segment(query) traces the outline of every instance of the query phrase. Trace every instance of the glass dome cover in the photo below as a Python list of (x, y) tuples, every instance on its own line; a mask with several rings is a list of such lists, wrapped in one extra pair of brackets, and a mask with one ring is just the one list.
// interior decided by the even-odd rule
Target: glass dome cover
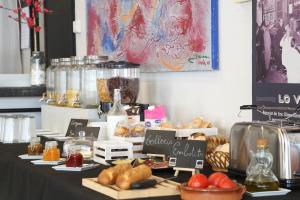
[(78, 137), (72, 138), (66, 141), (65, 142), (63, 146), (63, 156), (66, 157), (72, 149), (73, 146), (81, 147), (79, 153), (81, 153), (83, 157), (84, 160), (92, 160), (93, 158), (93, 143), (95, 139), (94, 137), (86, 137), (84, 131), (80, 131), (78, 135)]

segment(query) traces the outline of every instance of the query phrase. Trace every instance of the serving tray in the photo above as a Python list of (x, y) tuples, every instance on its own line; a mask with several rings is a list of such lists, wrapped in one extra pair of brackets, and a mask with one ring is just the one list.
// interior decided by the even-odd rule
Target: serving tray
[(100, 165), (98, 164), (83, 164), (82, 167), (68, 167), (64, 164), (65, 165), (61, 165), (53, 166), (52, 168), (58, 171), (72, 171), (76, 172), (85, 171), (91, 169), (97, 168)]
[(290, 192), (291, 192), (291, 190), (283, 188), (279, 188), (279, 190), (278, 191), (274, 191), (258, 192), (246, 192), (247, 195), (254, 197), (258, 197), (273, 196), (278, 196), (285, 195)]
[(22, 155), (19, 155), (18, 157), (24, 160), (38, 160), (43, 159), (43, 155), (31, 155), (26, 154)]
[[(97, 182), (97, 178), (85, 178), (83, 179), (82, 180), (82, 185), (88, 188), (103, 194), (111, 197), (115, 199), (133, 199), (149, 197), (168, 196), (173, 196), (180, 195), (180, 193), (177, 189), (177, 186), (180, 185), (179, 183), (172, 181), (169, 180), (162, 182), (151, 188), (144, 189), (128, 190), (122, 190), (116, 186), (115, 185), (109, 186), (105, 186), (98, 183)], [(165, 179), (155, 176), (152, 176), (149, 178), (154, 179), (158, 179), (156, 180), (160, 181)]]

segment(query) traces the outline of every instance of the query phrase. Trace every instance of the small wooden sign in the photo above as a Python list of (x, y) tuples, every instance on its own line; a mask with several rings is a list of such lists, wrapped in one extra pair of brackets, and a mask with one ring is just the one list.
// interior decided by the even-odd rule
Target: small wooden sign
[(79, 127), (86, 127), (88, 123), (88, 120), (86, 119), (71, 119), (67, 130), (66, 136), (70, 137), (74, 137), (76, 136), (75, 133), (75, 129)]
[(75, 132), (75, 136), (79, 136), (79, 132), (84, 131), (85, 133), (85, 137), (92, 137), (97, 139), (100, 131), (100, 127), (85, 127), (79, 126), (81, 127), (76, 127)]
[(192, 169), (203, 169), (205, 157), (207, 141), (191, 140), (176, 140), (174, 144), (172, 145), (172, 149), (170, 154), (169, 165), (171, 167), (181, 168)]
[(175, 137), (176, 131), (164, 130), (147, 130), (146, 132), (143, 149), (143, 153), (148, 154), (157, 154), (169, 156), (171, 152), (172, 148), (173, 145), (176, 140)]

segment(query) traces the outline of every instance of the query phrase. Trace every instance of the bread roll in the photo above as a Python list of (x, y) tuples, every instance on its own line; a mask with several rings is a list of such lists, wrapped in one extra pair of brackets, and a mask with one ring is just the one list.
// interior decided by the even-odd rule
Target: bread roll
[(194, 133), (187, 139), (192, 140), (198, 140), (205, 141), (206, 139), (206, 137), (204, 133), (198, 132), (196, 133)]
[(98, 183), (102, 184), (103, 185), (111, 185), (115, 184), (117, 178), (119, 174), (121, 174), (128, 170), (132, 169), (132, 168), (131, 164), (125, 163), (123, 164), (119, 164), (113, 167), (107, 168), (109, 169), (104, 169), (98, 176)]
[(172, 123), (168, 122), (164, 122), (160, 124), (160, 128), (165, 129), (173, 129), (174, 127)]
[(137, 182), (142, 181), (150, 177), (152, 174), (151, 168), (143, 164), (129, 170), (124, 173), (121, 174), (117, 177), (116, 184), (119, 188), (124, 189), (130, 189), (130, 188), (132, 184)]
[(217, 146), (215, 150), (215, 151), (219, 151), (227, 153), (229, 153), (230, 146), (229, 143), (225, 143), (225, 144)]

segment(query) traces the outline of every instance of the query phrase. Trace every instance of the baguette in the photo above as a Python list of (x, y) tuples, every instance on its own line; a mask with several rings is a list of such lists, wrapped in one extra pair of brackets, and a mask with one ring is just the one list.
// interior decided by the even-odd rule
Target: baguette
[(130, 189), (131, 185), (134, 183), (142, 181), (150, 177), (152, 174), (151, 168), (143, 164), (129, 170), (124, 173), (121, 174), (117, 177), (116, 184), (120, 189), (124, 189), (125, 190)]
[(107, 168), (109, 169), (104, 169), (98, 176), (98, 183), (102, 184), (103, 185), (111, 185), (115, 184), (115, 182), (118, 176), (119, 175), (123, 173), (128, 170), (132, 169), (132, 166), (130, 164), (126, 163), (122, 164), (120, 164), (113, 167)]

